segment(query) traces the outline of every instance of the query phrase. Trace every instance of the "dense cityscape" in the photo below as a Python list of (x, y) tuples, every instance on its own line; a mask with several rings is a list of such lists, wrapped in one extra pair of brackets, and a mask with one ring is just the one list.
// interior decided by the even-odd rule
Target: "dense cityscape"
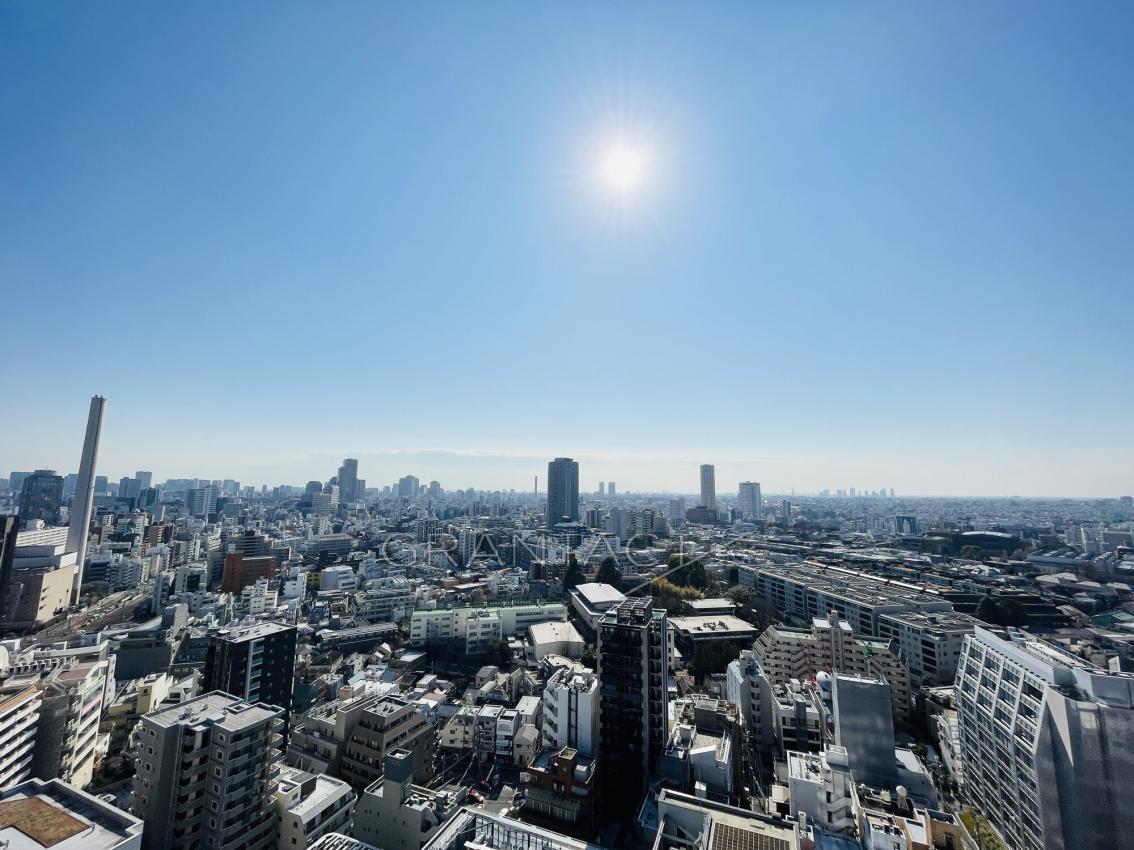
[(522, 2), (0, 0), (0, 850), (1134, 850), (1134, 2)]
[(14, 846), (96, 850), (197, 848), (407, 850), (735, 847), (795, 850), (1104, 847), (1129, 825), (1134, 753), (1134, 508), (1131, 499), (912, 499), (889, 489), (838, 488), (807, 496), (763, 492), (759, 481), (718, 482), (713, 463), (691, 469), (688, 495), (640, 493), (614, 481), (588, 482), (586, 468), (567, 456), (551, 459), (530, 492), (453, 489), (406, 474), (388, 485), (366, 480), (356, 458), (301, 486), (204, 479), (157, 480), (146, 470), (113, 480), (98, 461), (100, 438), (114, 423), (107, 400), (93, 397), (77, 471), (31, 469), (0, 478), (0, 692), (0, 834)]

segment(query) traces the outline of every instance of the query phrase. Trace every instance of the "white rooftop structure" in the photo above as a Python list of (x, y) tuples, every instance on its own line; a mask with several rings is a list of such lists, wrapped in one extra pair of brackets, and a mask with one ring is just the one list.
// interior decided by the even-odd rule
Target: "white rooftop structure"
[(581, 583), (574, 588), (583, 598), (593, 606), (597, 607), (605, 604), (609, 607), (623, 601), (626, 597), (613, 586), (603, 583)]
[(0, 847), (13, 850), (140, 850), (143, 821), (58, 779), (44, 781), (32, 778), (0, 793)]

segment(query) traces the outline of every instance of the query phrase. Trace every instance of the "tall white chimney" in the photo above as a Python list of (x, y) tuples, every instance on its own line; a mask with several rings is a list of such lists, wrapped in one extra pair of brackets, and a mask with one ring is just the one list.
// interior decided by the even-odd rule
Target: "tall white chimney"
[(106, 398), (97, 395), (92, 397), (83, 449), (70, 516), (67, 544), (67, 551), (77, 553), (77, 561), (73, 582), (71, 605), (77, 604), (84, 571), (88, 536), (93, 504), (97, 455)]

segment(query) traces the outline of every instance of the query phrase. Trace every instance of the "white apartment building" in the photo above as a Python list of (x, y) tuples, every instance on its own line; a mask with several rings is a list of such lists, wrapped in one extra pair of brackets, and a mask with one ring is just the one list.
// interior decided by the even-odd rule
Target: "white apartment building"
[(785, 684), (794, 679), (803, 679), (820, 672), (882, 678), (890, 685), (894, 717), (898, 719), (909, 718), (912, 707), (912, 691), (909, 674), (895, 642), (855, 637), (850, 624), (833, 613), (827, 616), (813, 618), (811, 631), (771, 625), (753, 644), (753, 652), (772, 685)]
[(751, 746), (757, 751), (770, 750), (775, 740), (774, 729), (775, 702), (771, 683), (764, 671), (757, 656), (750, 649), (740, 652), (740, 657), (729, 664), (726, 670), (726, 699), (738, 707), (748, 728)]
[(0, 791), (6, 790), (30, 777), (36, 738), (40, 716), (41, 693), (38, 688), (31, 686), (22, 688), (14, 693), (0, 694)]
[(462, 705), (455, 715), (442, 727), (439, 744), (442, 749), (459, 751), (470, 750), (474, 748), (478, 713), (476, 706)]
[(308, 847), (325, 834), (333, 832), (350, 832), (355, 798), (350, 786), (341, 780), (325, 775), (318, 775), (288, 767), (281, 770), (274, 796), (279, 817), (278, 850), (295, 850)]
[(854, 828), (855, 820), (853, 809), (853, 784), (847, 752), (843, 747), (828, 745), (821, 753), (787, 752), (788, 787), (792, 816), (805, 813), (811, 824), (826, 833), (846, 833)]
[(241, 590), (237, 610), (240, 615), (249, 616), (258, 616), (276, 608), (278, 600), (278, 593), (268, 578), (260, 578), (253, 584), (244, 586)]
[(414, 588), (410, 581), (403, 577), (386, 577), (366, 581), (363, 590), (355, 595), (355, 612), (357, 616), (372, 622), (392, 622), (399, 623), (408, 618), (414, 604)]
[(496, 758), (511, 761), (513, 753), (513, 747), (515, 736), (520, 726), (520, 715), (515, 709), (505, 709), (498, 715), (495, 742)]
[(543, 746), (558, 750), (564, 747), (574, 747), (582, 756), (596, 756), (599, 726), (599, 678), (589, 669), (575, 670), (568, 668), (560, 668), (546, 681), (544, 692), (544, 715), (542, 731)]
[(1020, 631), (997, 633), (978, 626), (965, 642), (957, 672), (956, 686), (966, 793), (1000, 833), (1006, 845), (1019, 850), (1105, 850), (1126, 844), (1134, 833), (1134, 787), (1128, 779), (1134, 775), (1134, 673), (1110, 673)]
[(38, 689), (40, 701), (38, 729), (33, 750), (31, 775), (43, 779), (59, 778), (79, 788), (85, 787), (92, 779), (100, 742), (99, 724), (102, 711), (113, 697), (114, 656), (109, 653), (109, 644), (72, 647), (33, 646), (18, 655), (2, 673), (4, 692), (15, 693), (31, 688)]
[(462, 642), (470, 653), (482, 651), (489, 642), (523, 634), (531, 625), (551, 621), (565, 622), (567, 618), (567, 605), (557, 602), (488, 606), (460, 606), (416, 609), (412, 612), (410, 627), (410, 645), (421, 648), (431, 642)]
[(951, 612), (906, 612), (881, 614), (878, 618), (878, 636), (884, 640), (895, 640), (900, 647), (902, 656), (910, 672), (911, 685), (915, 690), (922, 686), (951, 685), (955, 678), (956, 670), (966, 635), (971, 634), (980, 621), (966, 614)]
[(321, 591), (356, 591), (359, 586), (359, 577), (349, 565), (342, 564), (325, 567), (319, 573), (320, 582), (319, 587)]

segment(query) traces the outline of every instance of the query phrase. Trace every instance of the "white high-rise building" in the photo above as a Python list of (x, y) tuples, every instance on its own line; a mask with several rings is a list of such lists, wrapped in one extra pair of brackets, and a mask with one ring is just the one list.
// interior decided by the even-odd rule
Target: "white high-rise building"
[(560, 668), (548, 679), (544, 691), (544, 713), (542, 733), (543, 746), (558, 749), (569, 746), (586, 756), (595, 756), (599, 729), (598, 720), (599, 681), (593, 672), (587, 669)]
[(715, 469), (713, 465), (709, 464), (704, 464), (700, 466), (700, 504), (707, 508), (716, 510), (717, 506), (717, 502), (715, 480)]
[(761, 518), (761, 508), (762, 502), (760, 482), (743, 482), (739, 483), (738, 506), (743, 520), (757, 520)]
[(1125, 844), (1134, 833), (1134, 787), (1128, 779), (1134, 775), (1134, 673), (1110, 673), (1022, 632), (996, 633), (979, 627), (966, 638), (957, 670), (956, 690), (966, 795), (987, 816), (1009, 847), (1025, 850), (1059, 849), (1106, 850)]

